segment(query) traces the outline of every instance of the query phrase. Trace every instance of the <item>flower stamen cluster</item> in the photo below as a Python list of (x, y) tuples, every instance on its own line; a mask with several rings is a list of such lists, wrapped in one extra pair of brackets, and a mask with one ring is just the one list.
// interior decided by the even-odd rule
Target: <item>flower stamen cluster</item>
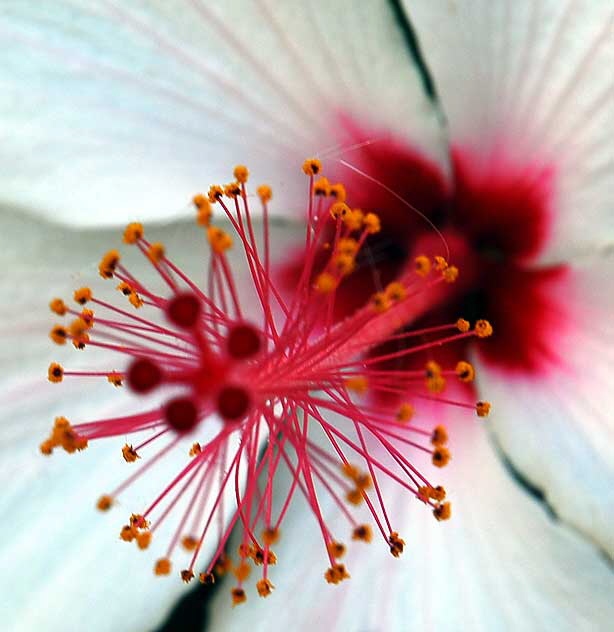
[[(273, 279), (270, 257), (269, 205), (273, 193), (267, 184), (256, 189), (263, 217), (261, 238), (257, 239), (247, 190), (248, 170), (239, 165), (233, 182), (193, 197), (197, 224), (203, 228), (210, 252), (207, 288), (203, 289), (169, 258), (163, 244), (149, 242), (140, 223), (128, 224), (123, 241), (139, 250), (167, 288), (163, 296), (125, 267), (118, 249), (105, 253), (98, 268), (102, 278), (113, 281), (126, 306), (98, 297), (87, 286), (74, 292), (75, 309), (56, 297), (49, 306), (56, 315), (72, 318), (68, 325), (54, 325), (49, 336), (57, 345), (71, 342), (79, 350), (96, 347), (116, 353), (124, 366), (101, 371), (73, 371), (53, 362), (48, 369), (49, 380), (101, 378), (116, 387), (126, 386), (137, 396), (160, 395), (163, 401), (137, 413), (73, 424), (60, 417), (40, 450), (49, 455), (57, 446), (73, 453), (102, 438), (122, 437), (122, 459), (137, 471), (98, 501), (98, 509), (109, 510), (126, 488), (148, 474), (151, 467), (171, 453), (185, 436), (196, 439), (185, 456), (185, 465), (159, 494), (120, 529), (120, 539), (148, 549), (159, 526), (172, 516), (178, 521), (174, 536), (154, 566), (155, 575), (168, 575), (181, 546), (190, 556), (180, 575), (184, 582), (192, 581), (204, 540), (216, 542), (215, 552), (198, 578), (207, 585), (215, 582), (215, 575), (232, 571), (238, 583), (231, 593), (234, 605), (246, 601), (245, 583), (253, 566), (262, 569), (256, 592), (264, 598), (273, 591), (268, 569), (278, 561), (272, 548), (280, 537), (283, 519), (294, 496), (302, 495), (312, 510), (328, 564), (325, 581), (336, 584), (350, 576), (340, 559), (346, 550), (322, 512), (321, 496), (328, 495), (348, 524), (352, 540), (368, 542), (378, 535), (396, 558), (403, 552), (404, 542), (395, 529), (381, 489), (381, 479), (389, 478), (431, 509), (438, 521), (451, 517), (444, 488), (433, 483), (410, 462), (410, 451), (429, 453), (434, 466), (443, 467), (451, 459), (444, 426), (424, 427), (411, 420), (422, 398), (488, 413), (489, 403), (470, 404), (441, 397), (447, 380), (472, 381), (476, 372), (467, 361), (445, 368), (430, 360), (418, 371), (383, 369), (383, 362), (416, 354), (472, 336), (485, 337), (493, 331), (485, 320), (472, 327), (464, 320), (412, 332), (398, 327), (420, 316), (459, 274), (443, 257), (417, 256), (414, 268), (376, 293), (366, 305), (340, 322), (334, 319), (337, 288), (351, 275), (368, 236), (380, 230), (379, 216), (349, 207), (344, 186), (328, 184), (319, 161), (312, 158), (302, 167), (309, 180), (304, 265), (292, 297), (283, 296)], [(256, 317), (241, 301), (227, 252), (238, 245), (242, 250), (258, 304)], [(395, 411), (378, 408), (366, 398), (375, 393), (392, 393), (404, 399)], [(226, 550), (233, 527), (241, 527), (241, 542), (235, 563)], [(404, 342), (397, 352), (366, 354), (386, 339)], [(223, 521), (225, 490), (234, 490), (235, 507), (230, 520)], [(357, 521), (350, 508), (361, 504), (376, 526)], [(284, 467), (292, 473), (289, 487), (280, 490), (278, 473)], [(234, 233), (213, 221), (216, 208)], [(273, 494), (284, 499), (279, 511), (273, 511)], [(415, 335), (420, 342), (412, 346), (406, 343)]]

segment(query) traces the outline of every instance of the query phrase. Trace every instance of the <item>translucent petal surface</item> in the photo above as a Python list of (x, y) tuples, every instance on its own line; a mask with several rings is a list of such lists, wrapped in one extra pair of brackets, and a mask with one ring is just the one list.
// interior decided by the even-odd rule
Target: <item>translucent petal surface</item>
[(0, 111), (8, 124), (0, 151), (0, 198), (72, 224), (98, 225), (124, 221), (127, 212), (145, 219), (182, 215), (191, 194), (217, 180), (229, 181), (234, 164), (248, 163), (257, 179), (272, 183), (286, 213), (301, 209), (289, 177), (312, 154), (337, 156), (340, 148), (357, 140), (345, 132), (339, 118), (347, 115), (367, 128), (396, 133), (441, 162), (445, 161), (434, 110), (426, 97), (394, 12), (386, 2), (367, 6), (346, 0), (325, 5), (317, 2), (285, 3), (268, 0), (205, 1), (201, 0), (135, 0), (129, 3), (109, 0), (61, 0), (52, 6), (11, 0), (2, 4), (0, 33), (6, 44), (0, 54), (0, 83), (4, 94)]
[(610, 555), (614, 557), (614, 533), (611, 526), (614, 516), (614, 424), (611, 413), (614, 388), (614, 326), (612, 322), (613, 300), (609, 289), (614, 272), (614, 257), (588, 260), (569, 269), (563, 281), (555, 287), (557, 302), (565, 307), (560, 323), (557, 351), (561, 363), (537, 378), (510, 375), (485, 365), (480, 372), (480, 388), (495, 404), (492, 417), (493, 428), (503, 450), (523, 475), (540, 489), (557, 514), (589, 536)]
[(436, 479), (444, 483), (452, 503), (452, 520), (438, 524), (427, 509), (384, 481), (383, 490), (394, 526), (406, 542), (405, 552), (398, 560), (389, 555), (387, 545), (376, 537), (369, 545), (348, 541), (349, 526), (329, 503), (324, 515), (336, 538), (349, 543), (346, 566), (352, 578), (335, 587), (325, 583), (323, 573), (328, 564), (314, 518), (295, 506), (284, 523), (281, 541), (274, 547), (279, 561), (269, 574), (276, 590), (266, 599), (259, 598), (253, 588), (248, 589), (248, 602), (231, 610), (229, 591), (233, 584), (227, 580), (214, 598), (210, 629), (239, 630), (333, 629), (350, 632), (420, 630), (489, 630), (506, 631), (527, 630), (568, 631), (580, 629), (607, 629), (614, 612), (610, 597), (614, 582), (611, 570), (593, 547), (562, 524), (552, 521), (541, 505), (519, 488), (502, 466), (481, 423), (470, 420), (451, 428), (452, 462)]
[(574, 255), (614, 240), (614, 220), (611, 211), (611, 193), (614, 182), (614, 143), (614, 82), (611, 70), (614, 64), (614, 8), (609, 0), (503, 0), (499, 2), (484, 0), (469, 3), (436, 0), (432, 2), (405, 2), (449, 122), (451, 142), (455, 148), (472, 156), (472, 168), (486, 175), (504, 168), (554, 174), (548, 238), (540, 258), (547, 261), (567, 260)]

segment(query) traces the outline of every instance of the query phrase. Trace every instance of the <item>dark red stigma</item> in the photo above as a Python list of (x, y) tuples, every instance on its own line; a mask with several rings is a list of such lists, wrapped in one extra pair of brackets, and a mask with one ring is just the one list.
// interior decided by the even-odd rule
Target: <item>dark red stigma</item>
[(127, 382), (129, 387), (138, 394), (145, 394), (155, 389), (162, 382), (162, 373), (159, 367), (151, 360), (144, 358), (140, 358), (133, 361), (129, 367), (127, 373)]
[(166, 307), (166, 313), (169, 320), (174, 324), (179, 327), (187, 329), (192, 328), (196, 325), (199, 320), (201, 312), (201, 303), (197, 296), (191, 293), (181, 293), (170, 299)]
[(251, 399), (248, 392), (240, 386), (229, 385), (222, 388), (218, 394), (217, 403), (217, 411), (222, 418), (231, 421), (235, 421), (244, 417), (247, 413), (249, 409)]
[(261, 341), (260, 336), (256, 329), (250, 325), (246, 324), (241, 324), (233, 327), (229, 332), (227, 340), (227, 350), (229, 355), (235, 359), (245, 359), (254, 356), (260, 351), (261, 345)]
[(188, 397), (178, 397), (169, 401), (164, 408), (164, 417), (169, 426), (179, 433), (186, 433), (190, 431), (197, 425), (198, 419), (198, 410), (196, 405), (192, 399)]

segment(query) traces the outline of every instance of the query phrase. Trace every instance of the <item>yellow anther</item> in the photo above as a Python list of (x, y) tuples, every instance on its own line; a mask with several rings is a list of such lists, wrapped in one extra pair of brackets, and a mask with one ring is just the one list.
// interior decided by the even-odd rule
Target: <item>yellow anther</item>
[(74, 292), (73, 297), (75, 301), (81, 305), (85, 305), (89, 301), (92, 299), (92, 292), (90, 288), (86, 287), (82, 287)]
[(232, 566), (232, 561), (230, 557), (222, 553), (217, 560), (214, 567), (214, 571), (218, 576), (222, 576), (231, 570)]
[(201, 572), (199, 575), (199, 580), (202, 584), (207, 585), (213, 585), (215, 582), (215, 576), (213, 573), (209, 573)]
[(358, 252), (358, 243), (355, 239), (347, 237), (349, 238), (342, 238), (338, 241), (336, 250), (340, 254), (348, 255), (353, 256)]
[[(250, 555), (252, 559), (256, 565), (262, 565), (265, 560), (265, 554), (263, 549), (258, 548), (256, 549), (252, 549)], [(276, 555), (273, 551), (269, 549), (266, 556), (266, 560), (268, 565), (275, 565), (277, 561)]]
[(110, 250), (103, 256), (99, 264), (99, 273), (102, 278), (107, 279), (112, 278), (115, 270), (120, 260), (120, 253), (116, 250)]
[(202, 208), (210, 208), (210, 204), (208, 199), (202, 194), (200, 193), (193, 196), (192, 201), (196, 209), (199, 210)]
[(87, 322), (83, 318), (79, 316), (70, 323), (69, 328), (69, 332), (72, 337), (79, 339), (83, 338), (86, 331), (90, 328)]
[(242, 165), (238, 165), (234, 168), (233, 173), (234, 177), (238, 183), (243, 184), (247, 182), (249, 176), (249, 172), (246, 166)]
[(147, 549), (151, 541), (152, 535), (151, 531), (144, 531), (136, 534), (136, 539), (137, 545), (139, 549), (143, 550)]
[(59, 298), (54, 298), (56, 299), (51, 300), (49, 304), (51, 311), (61, 316), (65, 315), (67, 311), (67, 308), (63, 300)]
[(96, 506), (98, 510), (103, 511), (108, 511), (111, 507), (113, 503), (112, 497), (108, 495), (102, 495), (98, 500)]
[(201, 446), (198, 442), (194, 442), (196, 443), (193, 443), (190, 449), (189, 454), (190, 457), (193, 457), (201, 453), (202, 450)]
[(397, 302), (404, 299), (406, 297), (407, 293), (405, 286), (399, 282), (390, 282), (385, 289), (385, 293), (389, 300), (393, 302)]
[(193, 202), (196, 208), (197, 214), (197, 223), (202, 226), (206, 227), (209, 226), (212, 213), (211, 204), (205, 196), (201, 194), (198, 194), (193, 197)]
[(425, 485), (418, 488), (418, 498), (426, 503), (431, 499), (443, 500), (445, 497), (445, 491), (443, 487), (439, 486), (436, 489), (429, 485)]
[(489, 415), (491, 408), (491, 404), (487, 401), (478, 401), (476, 404), (476, 412), (479, 417), (485, 417)]
[(139, 295), (134, 291), (132, 291), (129, 296), (129, 302), (137, 309), (143, 306), (143, 301)]
[(444, 377), (440, 375), (436, 375), (426, 379), (426, 385), (429, 391), (430, 392), (435, 394), (440, 393), (444, 391), (446, 386), (446, 381)]
[(259, 596), (264, 597), (269, 596), (274, 588), (273, 584), (271, 582), (268, 578), (263, 578), (256, 583), (256, 586)]
[(434, 257), (435, 263), (435, 268), (436, 270), (441, 272), (445, 270), (448, 266), (448, 262), (447, 261), (444, 257), (440, 256), (436, 256)]
[(154, 568), (154, 574), (158, 576), (169, 575), (172, 567), (170, 559), (166, 558), (161, 558), (156, 561)]
[(325, 578), (328, 583), (337, 584), (346, 579), (350, 577), (344, 565), (342, 564), (337, 564), (327, 569), (324, 575)]
[(55, 325), (50, 332), (50, 338), (57, 344), (61, 345), (65, 344), (67, 339), (68, 333), (65, 327), (61, 325)]
[(48, 370), (48, 380), (53, 383), (58, 383), (62, 381), (64, 373), (64, 369), (60, 364), (56, 363), (50, 363)]
[(224, 186), (224, 193), (228, 198), (235, 199), (241, 195), (241, 187), (238, 182), (234, 182), (228, 184)]
[(307, 175), (312, 176), (318, 175), (321, 172), (322, 166), (320, 161), (316, 159), (308, 159), (304, 161), (302, 168), (303, 172)]
[(433, 430), (431, 437), (431, 444), (438, 447), (446, 444), (448, 440), (448, 436), (447, 429), (442, 425), (437, 425)]
[(446, 492), (444, 487), (440, 485), (430, 488), (430, 497), (434, 500), (440, 502), (444, 500), (446, 496)]
[(126, 542), (130, 542), (134, 540), (137, 534), (133, 528), (129, 525), (124, 525), (120, 532), (120, 539)]
[(393, 556), (397, 558), (403, 553), (405, 544), (404, 539), (400, 538), (397, 532), (392, 532), (389, 536), (388, 540), (390, 551)]
[(198, 539), (191, 535), (187, 535), (182, 538), (181, 543), (184, 549), (189, 552), (193, 551), (197, 548), (198, 544)]
[(363, 225), (364, 221), (364, 214), (361, 209), (354, 209), (351, 213), (344, 218), (344, 223), (350, 231), (357, 231), (361, 229)]
[[(197, 216), (196, 220), (199, 225), (205, 227), (209, 227), (212, 215), (212, 211), (210, 205), (205, 208), (199, 208), (197, 212)], [(209, 204), (208, 200), (206, 204)]]
[(211, 185), (208, 191), (208, 201), (212, 204), (214, 204), (220, 200), (221, 200), (224, 194), (224, 191), (222, 187), (218, 185)]
[(328, 179), (324, 177), (319, 178), (314, 184), (314, 188), (313, 189), (314, 195), (324, 197), (330, 195), (330, 185)]
[(189, 569), (185, 569), (181, 571), (180, 570), (180, 575), (183, 582), (187, 583), (191, 582), (194, 577), (194, 572)]
[(464, 319), (460, 318), (456, 321), (456, 326), (460, 332), (465, 333), (470, 329), (470, 322)]
[(425, 373), (427, 378), (431, 378), (435, 377), (440, 376), (442, 371), (441, 366), (437, 362), (433, 361), (428, 361), (425, 365)]
[(390, 305), (390, 301), (387, 295), (383, 292), (377, 292), (371, 297), (370, 302), (373, 308), (377, 312), (384, 312), (389, 309)]
[(164, 259), (165, 255), (165, 248), (163, 244), (159, 242), (157, 242), (150, 245), (147, 251), (147, 255), (150, 260), (154, 263), (160, 263)]
[(319, 274), (315, 281), (314, 288), (319, 292), (326, 294), (331, 292), (336, 289), (337, 285), (337, 279), (331, 274), (327, 272), (322, 272), (324, 273)]
[(493, 329), (488, 320), (480, 319), (475, 324), (474, 330), (478, 337), (483, 338), (491, 336), (493, 332)]
[(331, 217), (335, 219), (339, 219), (339, 218), (343, 219), (351, 214), (352, 212), (349, 206), (343, 202), (337, 202), (332, 204), (330, 208), (330, 213)]
[(209, 226), (207, 232), (208, 239), (212, 249), (216, 254), (220, 254), (232, 247), (232, 238), (221, 228), (213, 226)]
[(364, 222), (364, 227), (368, 234), (373, 234), (377, 233), (381, 230), (381, 226), (380, 219), (378, 215), (374, 213), (367, 213), (364, 217), (363, 224)]
[(90, 339), (89, 335), (85, 334), (83, 334), (77, 338), (73, 339), (73, 345), (76, 349), (81, 350), (85, 349), (86, 346)]
[(369, 489), (372, 485), (372, 480), (370, 475), (366, 473), (362, 473), (356, 477), (355, 481), (356, 485), (359, 490), (364, 490)]
[(124, 233), (123, 238), (124, 243), (131, 244), (135, 244), (138, 240), (142, 238), (144, 233), (142, 223), (133, 222), (128, 224), (125, 229)]
[(358, 488), (356, 488), (351, 490), (346, 493), (346, 500), (353, 505), (358, 506), (363, 502), (363, 496), (362, 491)]
[(333, 268), (338, 275), (342, 276), (346, 276), (350, 274), (355, 268), (355, 259), (353, 255), (343, 254), (338, 254), (333, 258), (331, 263)]
[(344, 383), (347, 389), (359, 395), (363, 395), (367, 392), (368, 388), (368, 381), (367, 377), (363, 376), (355, 376), (345, 380)]
[(410, 421), (414, 414), (414, 407), (410, 404), (405, 402), (401, 404), (397, 412), (396, 417), (397, 421), (401, 423), (406, 423)]
[(143, 515), (139, 514), (131, 514), (129, 521), (131, 526), (135, 529), (148, 529), (150, 525), (149, 521), (147, 521)]
[(256, 192), (259, 197), (262, 204), (268, 203), (272, 198), (272, 188), (268, 185), (265, 184), (258, 186)]
[(46, 455), (47, 456), (51, 455), (53, 451), (53, 448), (56, 447), (51, 439), (47, 439), (41, 443), (39, 447), (42, 454)]
[(238, 581), (241, 582), (247, 580), (251, 572), (251, 568), (247, 562), (242, 561), (234, 568), (233, 573)]
[(352, 540), (357, 540), (366, 542), (370, 542), (372, 539), (372, 531), (370, 525), (363, 524), (355, 527), (352, 533)]
[(278, 542), (280, 536), (279, 529), (271, 527), (266, 529), (262, 531), (262, 539), (265, 544), (269, 546)]
[(452, 283), (456, 281), (458, 277), (459, 271), (456, 266), (451, 265), (442, 271), (442, 276), (444, 280), (448, 283)]
[(94, 314), (93, 310), (89, 309), (83, 309), (80, 314), (81, 319), (84, 321), (88, 329), (92, 328), (94, 324)]
[(437, 505), (433, 510), (433, 514), (438, 521), (442, 521), (450, 519), (451, 515), (451, 506), (449, 502), (445, 502), (445, 503)]
[(345, 476), (350, 479), (353, 480), (360, 475), (361, 471), (359, 467), (356, 466), (349, 463), (342, 463), (341, 470), (344, 475)]
[(343, 184), (337, 183), (330, 186), (329, 195), (337, 200), (337, 202), (345, 202), (347, 197), (346, 190)]
[(129, 283), (125, 282), (121, 282), (117, 285), (116, 289), (123, 293), (125, 296), (129, 296), (133, 291), (132, 287)]
[(108, 382), (116, 387), (121, 387), (123, 384), (123, 376), (121, 373), (117, 372), (112, 372), (108, 374), (107, 373), (107, 378)]
[(231, 590), (231, 595), (233, 607), (240, 604), (245, 602), (247, 598), (244, 590), (240, 587), (236, 587)]
[(122, 449), (122, 453), (123, 457), (126, 462), (135, 462), (140, 457), (132, 445), (125, 444)]
[(327, 546), (327, 550), (331, 556), (337, 559), (343, 557), (346, 551), (346, 547), (341, 543), (337, 542), (333, 540), (333, 541), (329, 542)]
[(465, 361), (459, 361), (455, 367), (455, 371), (458, 377), (461, 382), (470, 382), (474, 380), (475, 376), (475, 371), (473, 366), (469, 363)]
[(437, 446), (433, 452), (432, 457), (432, 462), (434, 466), (440, 467), (444, 467), (449, 461), (451, 457), (450, 453), (448, 449), (442, 446)]
[(431, 267), (431, 262), (430, 258), (424, 255), (421, 255), (416, 257), (414, 261), (416, 273), (420, 276), (425, 277), (430, 273)]

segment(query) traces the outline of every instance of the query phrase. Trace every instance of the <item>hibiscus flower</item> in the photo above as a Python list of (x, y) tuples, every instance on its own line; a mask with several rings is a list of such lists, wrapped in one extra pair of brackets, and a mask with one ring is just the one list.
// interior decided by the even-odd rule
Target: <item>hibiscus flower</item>
[[(481, 388), (497, 403), (492, 434), (513, 465), (544, 494), (554, 513), (612, 555), (612, 453), (609, 449), (608, 386), (612, 384), (610, 302), (605, 290), (613, 266), (606, 248), (613, 238), (607, 198), (611, 175), (611, 15), (607, 3), (407, 3), (425, 60), (417, 65), (410, 24), (398, 4), (322, 7), (239, 3), (232, 9), (194, 3), (61, 2), (51, 9), (17, 3), (3, 5), (3, 34), (11, 44), (1, 52), (11, 128), (3, 143), (2, 196), (6, 202), (77, 226), (121, 222), (129, 218), (169, 218), (203, 182), (223, 178), (230, 164), (250, 162), (256, 177), (282, 183), (280, 206), (289, 217), (303, 199), (292, 187), (287, 173), (313, 152), (350, 164), (338, 166), (339, 177), (364, 193), (359, 205), (380, 210), (399, 228), (373, 246), (375, 263), (392, 275), (408, 262), (423, 226), (389, 190), (393, 190), (428, 217), (465, 255), (470, 276), (452, 308), (475, 302), (491, 311), (499, 337), (477, 358)], [(482, 426), (452, 424), (456, 452), (447, 481), (461, 512), (442, 530), (424, 524), (403, 501), (397, 511), (412, 540), (410, 564), (365, 551), (351, 561), (352, 581), (333, 590), (303, 578), (313, 559), (304, 529), (305, 516), (296, 507), (278, 550), (294, 562), (274, 578), (285, 607), (274, 607), (276, 624), (326, 625), (338, 629), (402, 629), (413, 622), (424, 627), (535, 627), (544, 620), (557, 629), (609, 620), (612, 578), (593, 546), (551, 516), (512, 481)], [(25, 397), (39, 383), (32, 377), (49, 357), (35, 337), (45, 332), (47, 319), (31, 314), (42, 288), (80, 270), (103, 233), (68, 232), (4, 213), (4, 256), (13, 273), (8, 291), (6, 357), (21, 366), (5, 375), (10, 396), (4, 441), (7, 447), (5, 513), (12, 517), (2, 553), (16, 576), (32, 565), (32, 580), (14, 582), (5, 620), (24, 630), (36, 623), (50, 630), (85, 620), (92, 607), (106, 610), (100, 630), (123, 615), (128, 630), (158, 619), (181, 587), (133, 581), (140, 559), (108, 558), (116, 532), (105, 520), (80, 512), (69, 522), (63, 516), (99, 493), (101, 472), (91, 464), (85, 481), (80, 466), (61, 462), (52, 472), (33, 455), (38, 442), (30, 440), (60, 406), (56, 390)], [(215, 610), (216, 622), (230, 630), (272, 618), (255, 597), (230, 615), (225, 594)], [(109, 405), (88, 395), (83, 410)], [(27, 243), (30, 257), (14, 252)], [(110, 468), (101, 452), (100, 469)]]

